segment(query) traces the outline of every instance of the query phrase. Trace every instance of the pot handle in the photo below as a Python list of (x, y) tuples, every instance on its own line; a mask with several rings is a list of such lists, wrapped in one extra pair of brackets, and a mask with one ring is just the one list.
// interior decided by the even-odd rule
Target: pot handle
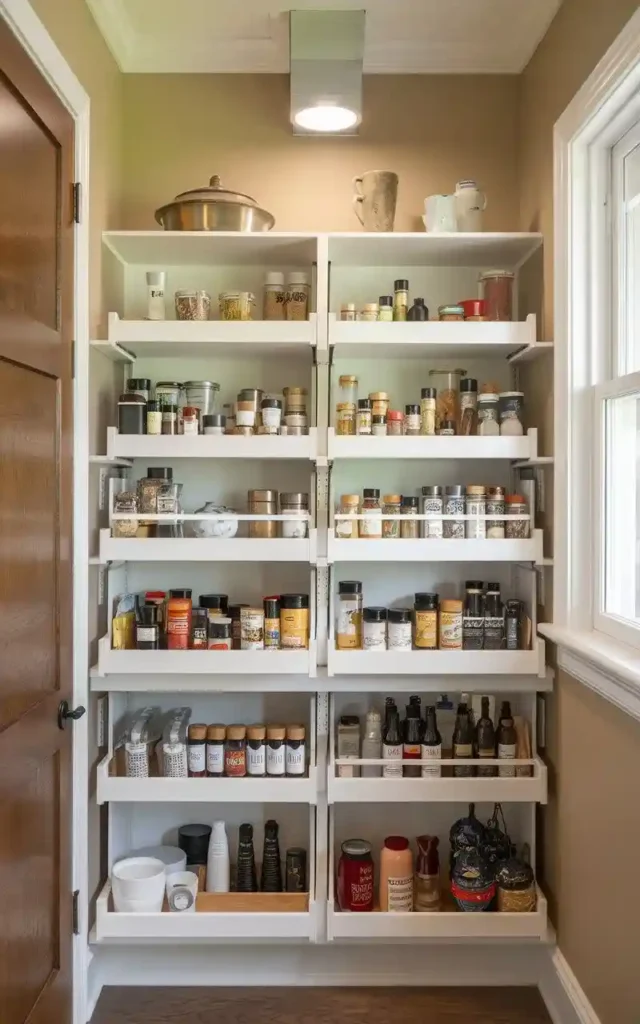
[(365, 196), (360, 189), (363, 181), (362, 177), (355, 177), (352, 182), (354, 190), (354, 193), (352, 199), (352, 204), (355, 214), (363, 227), (364, 223), (360, 208)]

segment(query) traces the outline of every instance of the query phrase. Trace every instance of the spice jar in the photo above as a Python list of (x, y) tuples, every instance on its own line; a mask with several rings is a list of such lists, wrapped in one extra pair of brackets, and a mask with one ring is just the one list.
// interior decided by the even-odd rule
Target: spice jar
[(456, 423), (452, 420), (446, 420), (442, 422), (440, 427), (438, 431), (438, 436), (455, 436), (456, 432)]
[(462, 637), (464, 650), (482, 650), (484, 646), (484, 614), (483, 585), (481, 581), (468, 580), (465, 584), (465, 599), (463, 613), (463, 630)]
[(484, 300), (473, 299), (463, 300), (458, 304), (463, 308), (465, 321), (484, 321), (486, 318), (486, 305)]
[(368, 303), (363, 306), (359, 316), (360, 321), (369, 322), (375, 322), (378, 320), (379, 308), (377, 303)]
[(403, 322), (407, 320), (409, 283), (407, 279), (399, 279), (394, 282), (393, 320)]
[(178, 382), (166, 381), (158, 381), (155, 386), (155, 397), (162, 409), (166, 406), (179, 406), (182, 390), (182, 384)]
[(151, 390), (151, 381), (147, 378), (131, 378), (126, 381), (126, 392), (132, 394), (136, 394), (143, 398), (145, 402), (148, 402)]
[(380, 493), (379, 489), (371, 488), (365, 488), (363, 492), (363, 500), (361, 514), (366, 517), (359, 521), (359, 537), (370, 539), (381, 539), (382, 535), (382, 510), (380, 502)]
[(181, 290), (175, 292), (175, 304), (176, 318), (181, 321), (209, 321), (211, 300), (209, 293), (203, 290)]
[(285, 320), (285, 301), (284, 274), (278, 271), (266, 272), (264, 283), (263, 319), (268, 321), (281, 320)]
[(404, 434), (407, 436), (419, 436), (421, 428), (421, 417), (420, 406), (416, 404), (405, 405), (405, 411)]
[(459, 423), (459, 395), (461, 379), (466, 376), (466, 369), (453, 369), (451, 370), (433, 370), (429, 372), (429, 377), (437, 391), (436, 404), (436, 430), (439, 430), (443, 422), (450, 420)]
[[(248, 495), (248, 512), (252, 515), (276, 515), (278, 511), (278, 494), (277, 490), (264, 489), (262, 490), (249, 490)], [(277, 537), (278, 529), (278, 522), (271, 520), (249, 521), (249, 538), (255, 538), (268, 539)]]
[(381, 391), (370, 393), (368, 396), (372, 404), (372, 417), (381, 416), (386, 417), (389, 407), (389, 396), (387, 392)]
[(358, 405), (356, 417), (356, 433), (359, 435), (372, 435), (372, 420), (371, 401), (367, 398), (358, 400)]
[(227, 651), (232, 649), (231, 627), (232, 627), (231, 619), (225, 616), (216, 615), (212, 615), (210, 609), (208, 612), (208, 650)]
[[(389, 494), (383, 496), (383, 506), (382, 511), (383, 515), (394, 515), (399, 516), (401, 512), (402, 497), (397, 494)], [(398, 539), (401, 535), (401, 524), (399, 519), (391, 520), (382, 518), (382, 537), (388, 539)]]
[(254, 428), (256, 425), (256, 411), (251, 401), (236, 401), (236, 421), (237, 427)]
[(309, 645), (309, 596), (305, 594), (282, 594), (280, 598), (280, 643), (282, 649), (306, 649)]
[(372, 436), (387, 436), (387, 426), (384, 416), (372, 416)]
[[(139, 511), (139, 503), (137, 494), (130, 491), (122, 491), (115, 495), (113, 501), (113, 512), (119, 514), (131, 514), (136, 515)], [(138, 520), (134, 518), (125, 520), (112, 520), (111, 533), (112, 537), (135, 537), (138, 531)]]
[(185, 406), (183, 409), (183, 435), (199, 435), (199, 411), (197, 407), (193, 406)]
[(136, 650), (157, 650), (159, 647), (160, 632), (158, 618), (158, 609), (156, 605), (145, 605), (138, 606), (136, 614)]
[[(530, 534), (530, 523), (529, 519), (517, 520), (511, 520), (507, 519), (505, 525), (505, 533), (507, 539), (527, 539)], [(507, 495), (505, 505), (507, 515), (527, 515), (528, 511), (528, 506), (526, 500), (523, 496), (516, 494), (511, 495)]]
[[(486, 515), (486, 493), (484, 485), (469, 485), (466, 489), (466, 514), (479, 517)], [(468, 539), (486, 539), (486, 520), (481, 518), (465, 520), (465, 537)]]
[(170, 406), (163, 406), (162, 413), (162, 435), (177, 435), (179, 431), (178, 416), (178, 406)]
[[(389, 410), (387, 414), (386, 425), (386, 432), (388, 436), (402, 436), (404, 431), (404, 416), (402, 412), (398, 410)], [(408, 406), (407, 408), (412, 408)]]
[(173, 471), (171, 467), (149, 467), (147, 471), (147, 476), (138, 481), (137, 490), (139, 513), (147, 515), (154, 515), (158, 513), (158, 493), (166, 483), (172, 482), (173, 476)]
[(298, 414), (306, 415), (307, 389), (295, 387), (284, 387), (283, 392), (285, 403), (285, 415)]
[[(442, 488), (437, 485), (422, 486), (422, 494), (420, 506), (421, 514), (425, 514), (439, 516), (443, 516), (443, 499)], [(423, 520), (421, 523), (421, 537), (433, 539), (442, 539), (443, 535), (443, 520), (441, 518), (430, 520)]]
[(265, 742), (267, 731), (264, 725), (258, 724), (247, 727), (246, 761), (247, 775), (254, 777), (264, 777), (266, 774), (266, 742)]
[(460, 382), (460, 423), (459, 434), (466, 436), (476, 435), (477, 430), (477, 401), (478, 397), (477, 393), (478, 389), (477, 380), (465, 377)]
[(208, 649), (208, 614), (206, 609), (202, 608), (196, 608), (192, 610), (191, 635), (191, 639), (190, 648), (196, 650)]
[(241, 650), (241, 613), (243, 608), (249, 607), (249, 604), (237, 604), (228, 606), (228, 615), (231, 620), (231, 628), (232, 650)]
[(225, 757), (225, 775), (228, 777), (245, 777), (247, 773), (246, 766), (246, 727), (243, 725), (229, 725), (226, 730)]
[(306, 748), (305, 741), (306, 731), (303, 725), (294, 724), (287, 726), (286, 732), (285, 768), (287, 776), (303, 776), (306, 772)]
[[(342, 715), (339, 720), (337, 734), (337, 760), (347, 760), (351, 761), (360, 759), (360, 721), (357, 715)], [(340, 764), (337, 769), (337, 775), (341, 778), (359, 778), (361, 774), (360, 765)]]
[(450, 321), (464, 321), (464, 308), (460, 305), (442, 305), (438, 307), (438, 319), (443, 322)]
[(146, 273), (147, 295), (147, 320), (158, 321), (165, 319), (165, 296), (166, 272), (162, 271), (150, 271)]
[(410, 650), (412, 645), (412, 619), (411, 610), (407, 608), (389, 608), (387, 611), (387, 628), (388, 650)]
[(402, 496), (401, 513), (403, 517), (401, 524), (401, 539), (417, 539), (419, 535), (419, 523), (417, 519), (418, 511), (418, 498), (414, 496)]
[(200, 607), (205, 609), (209, 612), (209, 617), (227, 617), (228, 613), (228, 595), (224, 594), (217, 594), (213, 593), (209, 594), (200, 595), (199, 602)]
[(337, 890), (338, 904), (341, 911), (350, 912), (368, 912), (373, 910), (374, 884), (374, 867), (371, 852), (371, 844), (362, 839), (351, 839), (341, 843), (341, 854), (338, 867)]
[(281, 425), (282, 415), (282, 402), (278, 399), (268, 397), (263, 399), (261, 403), (261, 410), (262, 426), (270, 428), (275, 434)]
[(459, 600), (442, 600), (440, 604), (439, 643), (440, 650), (462, 650), (462, 623), (463, 603)]
[(309, 525), (308, 519), (309, 497), (307, 493), (297, 492), (280, 494), (280, 514), (293, 513), (299, 518), (282, 521), (280, 524), (282, 537), (290, 539), (300, 539), (308, 537)]
[(336, 646), (338, 650), (362, 649), (362, 609), (363, 605), (362, 590), (362, 583), (358, 581), (340, 581), (338, 589), (337, 618), (337, 627)]
[(285, 749), (286, 727), (279, 725), (268, 725), (266, 731), (266, 772), (268, 776), (285, 776)]
[(162, 431), (162, 410), (159, 402), (155, 400), (151, 400), (147, 402), (146, 426), (146, 431), (148, 435), (155, 436), (161, 435)]
[(220, 778), (224, 775), (225, 763), (225, 752), (226, 726), (218, 724), (208, 725), (207, 732), (206, 761), (207, 763), (207, 776)]
[(386, 631), (387, 633), (387, 609), (383, 607), (365, 607), (363, 610), (363, 646), (365, 650), (386, 650), (387, 644)]
[(191, 630), (192, 593), (191, 589), (171, 589), (166, 609), (167, 650), (188, 650)]
[(207, 728), (206, 724), (193, 724), (188, 726), (187, 741), (188, 776), (193, 777), (202, 778), (206, 776), (206, 748)]
[[(463, 486), (459, 485), (450, 485), (445, 488), (444, 514), (448, 516), (464, 516), (466, 507), (465, 500), (465, 490)], [(443, 522), (443, 537), (446, 539), (463, 539), (465, 535), (465, 519), (445, 520)]]
[(264, 630), (265, 650), (278, 650), (280, 647), (280, 597), (266, 597), (263, 602), (264, 614)]
[(252, 318), (252, 311), (255, 301), (253, 293), (245, 291), (246, 292), (224, 292), (219, 294), (219, 300), (220, 318), (224, 321), (250, 321)]
[[(335, 519), (335, 532), (336, 538), (345, 539), (356, 539), (359, 535), (359, 531), (358, 520), (347, 520)], [(347, 494), (341, 496), (338, 512), (345, 514), (357, 514), (360, 501), (359, 495), (355, 494)]]
[(358, 378), (354, 375), (341, 375), (339, 378), (339, 393), (338, 402), (356, 406), (358, 399)]
[(226, 417), (221, 414), (210, 414), (202, 417), (203, 435), (214, 435), (221, 436), (225, 433), (226, 421)]
[(393, 321), (393, 305), (394, 303), (393, 296), (380, 296), (378, 303), (379, 311), (378, 316), (378, 320), (382, 322), (389, 322)]
[(356, 409), (355, 405), (348, 403), (338, 403), (337, 408), (336, 431), (338, 436), (355, 436), (356, 432)]
[(289, 321), (303, 321), (308, 319), (309, 297), (309, 281), (307, 273), (303, 272), (289, 272), (287, 279), (286, 294), (285, 298), (286, 306), (286, 319)]
[(344, 322), (355, 322), (356, 318), (356, 308), (355, 303), (346, 303), (341, 306), (340, 316), (340, 320)]
[(434, 650), (438, 648), (438, 595), (433, 593), (416, 593), (414, 608), (414, 644), (416, 648)]
[(493, 515), (497, 517), (495, 520), (487, 520), (486, 528), (487, 530), (487, 538), (492, 539), (503, 539), (505, 536), (505, 523), (503, 517), (505, 513), (505, 490), (501, 487), (493, 487), (488, 489), (486, 504), (487, 515)]
[(491, 270), (481, 274), (479, 280), (482, 285), (486, 319), (490, 321), (512, 321), (513, 296), (513, 288), (514, 274), (503, 270)]
[(264, 610), (261, 608), (249, 606), (242, 608), (240, 621), (241, 631), (241, 650), (260, 650), (264, 649)]
[(478, 421), (477, 432), (479, 436), (497, 436), (500, 434), (499, 419), (499, 397), (496, 393), (488, 392), (479, 394), (478, 398), (477, 417)]
[(434, 436), (436, 432), (436, 399), (437, 393), (436, 389), (431, 387), (421, 389), (420, 422), (420, 433), (425, 436)]
[(146, 433), (147, 425), (147, 402), (141, 395), (129, 392), (121, 394), (118, 401), (118, 430), (120, 434), (132, 434), (141, 435)]
[(503, 436), (521, 436), (524, 432), (522, 420), (523, 412), (524, 392), (512, 391), (510, 392), (503, 392), (499, 394), (499, 404), (500, 434)]

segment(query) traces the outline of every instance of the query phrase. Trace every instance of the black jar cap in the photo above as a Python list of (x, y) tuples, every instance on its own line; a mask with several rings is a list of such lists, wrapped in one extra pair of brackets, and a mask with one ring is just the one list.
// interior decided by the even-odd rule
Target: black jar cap
[(403, 496), (401, 504), (405, 507), (418, 508), (418, 497), (414, 496)]
[(274, 619), (279, 617), (280, 611), (280, 599), (277, 597), (266, 597), (263, 602), (265, 619)]
[(341, 581), (339, 584), (339, 594), (362, 594), (362, 581)]
[(358, 408), (362, 410), (371, 410), (371, 402), (369, 398), (358, 399)]
[(371, 606), (363, 608), (363, 621), (368, 622), (386, 622), (387, 618), (387, 609), (384, 607)]
[(203, 428), (206, 427), (219, 426), (224, 427), (226, 424), (226, 416), (223, 414), (207, 414), (202, 417)]
[(171, 481), (173, 478), (173, 469), (170, 467), (147, 467), (147, 477), (151, 479), (159, 479)]
[(393, 305), (393, 296), (389, 295), (379, 296), (379, 306), (384, 306)]
[(380, 495), (380, 490), (376, 488), (365, 488), (363, 491), (364, 498), (372, 498), (379, 499)]
[(460, 382), (460, 392), (478, 392), (478, 383), (476, 379), (470, 378), (463, 378)]
[(437, 396), (437, 389), (432, 387), (426, 387), (421, 389), (421, 399), (435, 399)]
[(280, 605), (281, 609), (307, 609), (309, 606), (309, 595), (305, 594), (284, 594), (280, 596)]
[(405, 406), (405, 415), (420, 414), (420, 406), (417, 404), (409, 404)]
[(170, 589), (169, 594), (170, 598), (174, 598), (191, 599), (192, 595), (192, 589), (188, 588), (178, 588), (176, 589)]
[(400, 623), (411, 623), (411, 609), (407, 608), (389, 608), (387, 612), (388, 622), (397, 624)]
[(128, 391), (141, 390), (150, 391), (151, 387), (151, 380), (146, 378), (132, 378), (127, 380), (126, 385)]
[(394, 281), (394, 291), (409, 291), (409, 281), (406, 279), (398, 279)]
[(231, 621), (226, 619), (225, 617), (216, 617), (209, 619), (208, 632), (209, 637), (218, 639), (223, 638), (229, 638), (231, 635)]
[(484, 586), (483, 581), (473, 580), (466, 580), (465, 583), (465, 589), (470, 590), (468, 589), (475, 590), (482, 590)]
[(147, 405), (146, 398), (137, 392), (125, 392), (120, 395), (118, 400), (118, 404)]
[(228, 606), (228, 595), (224, 594), (207, 594), (199, 596), (199, 603), (201, 608), (210, 609), (220, 609), (226, 613)]
[(139, 625), (150, 627), (158, 625), (158, 620), (159, 606), (154, 604), (143, 604), (137, 606), (137, 621)]
[(439, 595), (436, 593), (415, 593), (415, 610), (437, 610), (439, 601)]

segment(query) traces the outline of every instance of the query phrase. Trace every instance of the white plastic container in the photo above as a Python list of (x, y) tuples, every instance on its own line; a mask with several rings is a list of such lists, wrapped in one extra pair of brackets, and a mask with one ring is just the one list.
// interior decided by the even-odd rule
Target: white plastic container
[(165, 893), (166, 874), (165, 865), (161, 860), (149, 857), (131, 857), (118, 862), (112, 867), (112, 888), (115, 911), (120, 912), (138, 912), (153, 913), (161, 911)]
[(214, 821), (208, 849), (206, 891), (216, 893), (230, 892), (230, 864), (228, 840), (224, 821)]
[(167, 896), (170, 912), (183, 913), (196, 911), (196, 900), (198, 888), (198, 876), (192, 871), (180, 871), (168, 875), (166, 882)]

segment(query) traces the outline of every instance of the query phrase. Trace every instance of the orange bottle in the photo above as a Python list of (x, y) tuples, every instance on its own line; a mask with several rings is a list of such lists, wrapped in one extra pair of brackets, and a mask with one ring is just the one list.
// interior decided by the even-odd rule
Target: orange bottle
[(167, 649), (172, 650), (188, 650), (191, 630), (192, 602), (190, 589), (171, 589), (166, 608)]
[(380, 911), (387, 912), (408, 912), (413, 911), (413, 857), (407, 838), (400, 836), (390, 836), (385, 839), (380, 858), (379, 903)]

